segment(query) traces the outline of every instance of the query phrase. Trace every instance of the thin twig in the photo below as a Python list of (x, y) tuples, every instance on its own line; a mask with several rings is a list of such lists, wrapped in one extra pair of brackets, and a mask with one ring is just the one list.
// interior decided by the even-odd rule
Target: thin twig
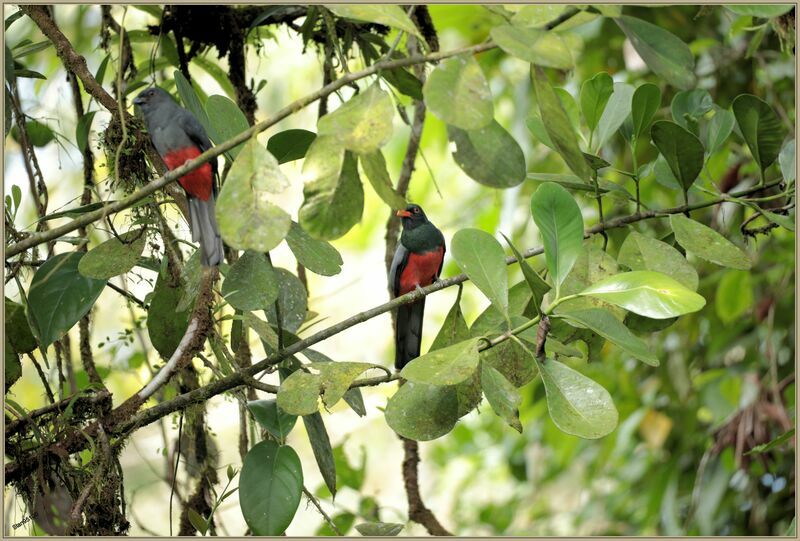
[(344, 536), (343, 532), (339, 529), (331, 518), (322, 508), (320, 503), (307, 488), (303, 485), (303, 493), (314, 505), (318, 511), (323, 517), (326, 522), (333, 531), (339, 536)]

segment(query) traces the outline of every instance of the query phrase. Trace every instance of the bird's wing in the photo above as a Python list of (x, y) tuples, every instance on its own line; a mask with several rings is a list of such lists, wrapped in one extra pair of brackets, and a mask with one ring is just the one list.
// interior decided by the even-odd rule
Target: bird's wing
[(398, 296), (400, 288), (400, 276), (408, 261), (409, 252), (399, 241), (391, 266), (389, 276), (389, 284), (391, 285), (394, 296)]

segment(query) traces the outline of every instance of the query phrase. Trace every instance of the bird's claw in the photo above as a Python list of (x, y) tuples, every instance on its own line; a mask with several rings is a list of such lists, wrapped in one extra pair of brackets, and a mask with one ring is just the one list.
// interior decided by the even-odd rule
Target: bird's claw
[(415, 289), (420, 295), (424, 295), (425, 293), (422, 287), (418, 284), (416, 284)]

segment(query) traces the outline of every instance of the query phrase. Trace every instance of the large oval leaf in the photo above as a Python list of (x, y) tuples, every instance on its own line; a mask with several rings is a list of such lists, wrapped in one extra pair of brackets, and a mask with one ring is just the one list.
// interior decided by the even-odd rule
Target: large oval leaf
[(264, 253), (247, 250), (231, 267), (222, 285), (222, 295), (234, 308), (244, 311), (251, 311), (268, 308), (278, 296), (278, 283), (272, 265)]
[(614, 19), (646, 64), (656, 73), (675, 86), (684, 89), (692, 87), (695, 81), (694, 68), (694, 59), (688, 46), (674, 35), (661, 27), (631, 16), (621, 16)]
[(315, 239), (305, 232), (299, 224), (293, 221), (286, 239), (287, 243), (300, 264), (312, 272), (325, 276), (332, 276), (340, 273), (343, 260), (338, 251), (329, 242)]
[(678, 243), (689, 252), (696, 256), (716, 264), (742, 270), (747, 270), (751, 268), (752, 262), (746, 253), (716, 231), (696, 221), (681, 215), (670, 215), (670, 223)]
[(506, 188), (516, 186), (525, 180), (526, 172), (525, 158), (521, 148), (514, 138), (496, 121), (492, 120), (488, 126), (475, 130), (465, 130), (449, 125), (447, 129), (449, 139), (456, 144), (456, 150), (453, 154), (453, 158), (462, 170), (471, 178), (482, 184), (495, 188)]
[(335, 136), (346, 149), (359, 153), (368, 153), (376, 150), (388, 142), (392, 134), (393, 126), (394, 108), (389, 94), (380, 88), (377, 82), (353, 97), (334, 111), (320, 118), (318, 122), (318, 136)]
[(74, 252), (53, 256), (37, 269), (33, 277), (28, 295), (28, 305), (29, 313), (37, 331), (40, 346), (43, 350), (60, 338), (88, 312), (105, 287), (106, 281), (84, 277), (78, 270), (79, 263), (84, 254)]
[(569, 434), (588, 439), (600, 438), (612, 432), (617, 425), (618, 413), (612, 399), (607, 390), (592, 380), (558, 361), (548, 359), (544, 362), (538, 362), (546, 392), (548, 408), (551, 418), (558, 428)]
[(459, 343), (430, 352), (414, 359), (402, 369), (401, 376), (407, 380), (419, 383), (437, 385), (454, 385), (464, 381), (474, 374), (479, 362), (478, 339), (469, 339)]
[(483, 231), (471, 228), (458, 231), (453, 237), (451, 247), (453, 256), (460, 268), (470, 279), (487, 297), (498, 310), (507, 317), (508, 313), (507, 269), (504, 252), (498, 241), (493, 236)]
[(659, 360), (644, 341), (636, 336), (612, 314), (606, 310), (595, 308), (591, 309), (562, 313), (558, 315), (571, 323), (591, 330), (608, 340), (632, 356), (651, 366), (659, 366)]
[[(212, 129), (208, 133), (214, 143), (218, 145), (225, 141), (230, 139), (249, 128), (249, 125), (244, 114), (234, 102), (228, 98), (220, 95), (211, 95), (206, 102), (205, 109)], [(244, 146), (244, 142), (232, 149), (227, 153), (231, 158), (235, 159)]]
[(239, 490), (239, 502), (243, 517), (254, 535), (265, 536), (277, 536), (282, 534), (290, 524), (299, 505), (303, 487), (303, 474), (300, 459), (291, 447), (264, 440), (252, 447), (245, 457), (240, 475)]
[(434, 69), (428, 77), (423, 88), (424, 101), (429, 110), (440, 119), (450, 125), (466, 130), (480, 129), (492, 122), (494, 111), (491, 92), (487, 81), (477, 61), (470, 54), (448, 58)]
[(429, 441), (440, 437), (450, 432), (459, 418), (458, 411), (458, 398), (455, 386), (442, 386), (408, 382), (399, 387), (398, 391), (389, 399), (385, 413), (387, 424), (398, 434), (404, 437), (418, 441)]
[(533, 65), (532, 75), (540, 116), (550, 140), (568, 166), (581, 180), (588, 182), (591, 174), (588, 165), (578, 144), (577, 136), (561, 101), (549, 82), (542, 68)]
[(703, 168), (705, 152), (702, 144), (696, 136), (674, 122), (668, 121), (658, 121), (653, 124), (651, 131), (651, 137), (653, 142), (665, 159), (675, 177), (680, 183), (685, 193), (690, 188)]
[(406, 199), (395, 190), (388, 172), (385, 159), (380, 149), (367, 154), (360, 154), (359, 157), (363, 170), (376, 193), (389, 207), (395, 210), (405, 209), (406, 205)]
[(697, 271), (693, 267), (678, 250), (666, 243), (651, 237), (635, 232), (631, 232), (620, 247), (618, 258), (619, 263), (628, 267), (632, 270), (647, 270), (659, 272), (668, 275), (692, 290), (696, 292), (699, 282)]
[(288, 435), (296, 423), (297, 417), (283, 411), (277, 404), (276, 399), (248, 401), (247, 405), (248, 408), (257, 422), (274, 437), (281, 441), (285, 440)]
[(679, 92), (675, 95), (671, 103), (671, 111), (673, 119), (679, 125), (696, 134), (698, 133), (697, 126), (699, 119), (713, 108), (713, 101), (708, 91), (704, 89), (694, 89)]
[(558, 299), (561, 285), (570, 271), (582, 249), (583, 233), (583, 222), (580, 209), (574, 199), (569, 192), (558, 184), (546, 182), (540, 185), (531, 200), (531, 213), (542, 237), (547, 265)]
[(275, 157), (279, 164), (281, 164), (304, 158), (310, 146), (316, 138), (316, 134), (310, 131), (301, 129), (289, 129), (275, 134), (271, 136), (267, 143), (267, 150)]
[(779, 155), (784, 136), (785, 130), (773, 108), (763, 100), (755, 96), (747, 94), (743, 94), (736, 97), (733, 102), (732, 109), (742, 135), (753, 157), (763, 172)]
[(660, 105), (661, 99), (661, 91), (658, 86), (651, 83), (645, 83), (636, 88), (633, 94), (631, 104), (631, 114), (633, 126), (633, 135), (636, 140), (643, 134), (651, 122)]
[(598, 298), (643, 316), (655, 319), (664, 319), (698, 311), (705, 305), (705, 299), (673, 279), (661, 273), (650, 271), (634, 271), (615, 275), (595, 283), (578, 294)]
[(81, 258), (78, 267), (79, 272), (86, 277), (98, 280), (106, 280), (110, 278), (127, 272), (135, 266), (144, 248), (146, 237), (141, 230), (125, 232), (119, 238), (115, 237), (104, 242), (88, 252)]
[(583, 44), (578, 36), (568, 33), (559, 33), (532, 28), (527, 28), (514, 25), (502, 25), (491, 28), (491, 36), (494, 42), (507, 53), (528, 62), (541, 66), (562, 69), (571, 69), (575, 63), (575, 57), (579, 54)]
[(613, 80), (609, 74), (605, 72), (600, 72), (590, 79), (586, 80), (581, 87), (580, 96), (581, 109), (590, 132), (594, 131), (607, 104), (613, 92)]
[(717, 107), (713, 116), (709, 122), (706, 132), (705, 145), (707, 153), (712, 153), (719, 149), (728, 137), (733, 129), (735, 122), (735, 117), (733, 113), (726, 109), (722, 109)]
[(422, 35), (403, 9), (399, 5), (368, 4), (331, 4), (324, 6), (339, 16), (352, 19), (376, 23), (392, 27), (416, 36), (422, 39)]
[(231, 167), (216, 204), (216, 216), (222, 238), (230, 246), (237, 249), (267, 252), (276, 247), (283, 239), (288, 232), (291, 222), (290, 215), (269, 201), (270, 194), (282, 192), (288, 185), (288, 181), (281, 171), (275, 158), (253, 138), (242, 149)]
[(35, 338), (32, 332), (23, 306), (5, 298), (5, 326), (4, 324), (5, 333), (11, 352), (18, 354), (29, 353), (36, 349), (37, 343)]
[(164, 269), (159, 275), (153, 291), (147, 317), (147, 325), (148, 335), (153, 346), (163, 358), (168, 358), (172, 355), (179, 344), (187, 329), (192, 308), (192, 302), (187, 301), (181, 302), (182, 298), (186, 295), (185, 288), (179, 283), (174, 283), (169, 270)]

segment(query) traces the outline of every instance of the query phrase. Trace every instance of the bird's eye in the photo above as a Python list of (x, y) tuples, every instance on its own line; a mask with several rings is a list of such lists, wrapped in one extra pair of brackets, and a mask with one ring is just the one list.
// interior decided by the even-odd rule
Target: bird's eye
[(414, 208), (413, 211), (416, 215), (417, 214), (420, 212), (419, 208)]

